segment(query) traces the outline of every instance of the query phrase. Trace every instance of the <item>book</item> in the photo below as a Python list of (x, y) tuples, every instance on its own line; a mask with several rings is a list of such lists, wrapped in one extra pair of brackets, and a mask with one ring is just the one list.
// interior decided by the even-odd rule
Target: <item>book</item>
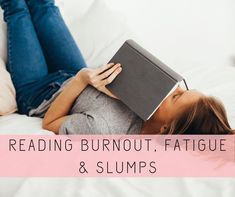
[(109, 62), (110, 63), (120, 63), (122, 66), (122, 72), (116, 77), (114, 81), (106, 86), (112, 93), (118, 97), (121, 101), (141, 118), (145, 121), (149, 119), (155, 112), (160, 106), (163, 101), (177, 88), (179, 84), (183, 82), (187, 89), (187, 85), (184, 79), (181, 75), (177, 73), (158, 59), (153, 55), (138, 44), (132, 40), (127, 40), (121, 47)]

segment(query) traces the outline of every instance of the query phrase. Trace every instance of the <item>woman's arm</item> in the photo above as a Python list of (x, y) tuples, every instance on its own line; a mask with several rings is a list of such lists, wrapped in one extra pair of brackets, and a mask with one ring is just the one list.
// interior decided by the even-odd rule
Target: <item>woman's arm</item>
[(73, 79), (69, 83), (55, 100), (47, 111), (43, 120), (43, 129), (49, 130), (54, 132), (55, 134), (59, 134), (59, 129), (62, 124), (67, 118), (70, 110), (73, 104), (76, 99), (80, 94), (87, 86), (87, 85), (91, 85), (100, 91), (106, 94), (111, 97), (119, 99), (109, 91), (105, 86), (113, 81), (116, 77), (121, 71), (121, 65), (119, 64), (113, 65), (115, 64), (111, 63), (96, 69), (86, 68), (81, 69)]
[(46, 112), (45, 116), (43, 120), (43, 129), (49, 130), (55, 132), (53, 133), (58, 134), (59, 129), (61, 125), (66, 119), (68, 117), (67, 115), (73, 104), (76, 99), (80, 94), (86, 87), (88, 84), (84, 82), (79, 72), (69, 83), (55, 100), (51, 105), (47, 112)]

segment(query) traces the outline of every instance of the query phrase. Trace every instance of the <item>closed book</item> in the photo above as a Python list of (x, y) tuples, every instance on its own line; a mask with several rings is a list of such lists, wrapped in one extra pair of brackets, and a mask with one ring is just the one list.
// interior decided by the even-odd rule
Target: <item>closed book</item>
[(109, 63), (120, 63), (122, 66), (122, 72), (116, 77), (114, 81), (106, 86), (111, 92), (115, 95), (128, 107), (134, 112), (142, 119), (146, 121), (152, 116), (159, 107), (164, 100), (169, 95), (176, 89), (180, 82), (184, 82), (187, 88), (184, 78), (162, 62), (142, 47), (132, 40), (127, 40), (121, 47), (110, 61)]

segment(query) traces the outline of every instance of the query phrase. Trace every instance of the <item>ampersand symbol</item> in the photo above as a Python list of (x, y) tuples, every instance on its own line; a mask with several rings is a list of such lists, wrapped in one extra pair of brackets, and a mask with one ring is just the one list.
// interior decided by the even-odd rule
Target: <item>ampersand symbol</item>
[(80, 161), (80, 166), (79, 171), (81, 174), (88, 173), (88, 172), (85, 167), (85, 163), (83, 160), (81, 163)]

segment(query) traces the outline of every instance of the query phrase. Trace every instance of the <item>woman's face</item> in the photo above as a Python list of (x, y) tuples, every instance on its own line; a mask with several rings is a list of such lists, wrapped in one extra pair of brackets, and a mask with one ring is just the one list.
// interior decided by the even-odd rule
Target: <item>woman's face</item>
[(192, 104), (197, 101), (200, 97), (204, 96), (203, 94), (195, 90), (185, 90), (183, 89), (179, 86), (172, 94), (165, 99), (159, 108), (155, 113), (154, 115), (154, 119), (156, 119), (161, 122), (166, 124), (170, 122), (177, 117), (177, 113), (178, 114), (184, 110), (188, 106)]

